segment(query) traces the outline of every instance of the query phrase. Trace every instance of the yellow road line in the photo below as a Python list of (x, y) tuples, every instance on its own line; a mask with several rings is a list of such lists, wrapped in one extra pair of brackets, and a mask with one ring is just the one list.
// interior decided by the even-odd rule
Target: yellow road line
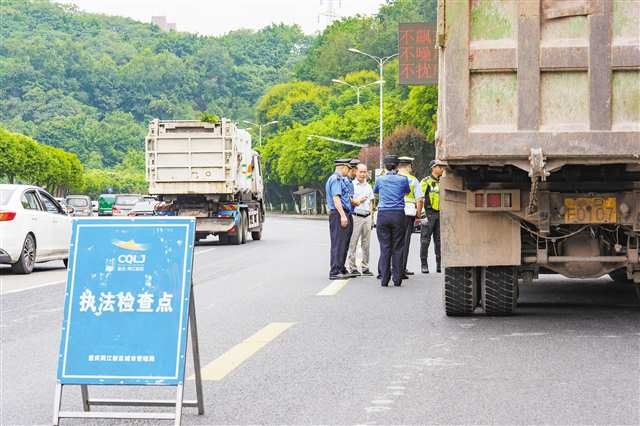
[(235, 369), (282, 333), (295, 324), (292, 322), (275, 322), (269, 324), (247, 339), (232, 348), (210, 363), (201, 370), (203, 380), (217, 381), (221, 380)]
[(333, 281), (330, 285), (324, 288), (324, 289), (315, 295), (319, 296), (333, 296), (335, 295), (347, 285), (350, 280), (351, 279), (347, 279), (345, 280), (337, 280)]

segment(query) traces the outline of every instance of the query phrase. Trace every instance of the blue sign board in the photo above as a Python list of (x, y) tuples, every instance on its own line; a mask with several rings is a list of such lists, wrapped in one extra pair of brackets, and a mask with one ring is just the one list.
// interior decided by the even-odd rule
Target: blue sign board
[(126, 218), (75, 219), (73, 225), (57, 377), (61, 384), (141, 384), (174, 385), (182, 383), (184, 379), (191, 274), (195, 227), (195, 219), (180, 217)]

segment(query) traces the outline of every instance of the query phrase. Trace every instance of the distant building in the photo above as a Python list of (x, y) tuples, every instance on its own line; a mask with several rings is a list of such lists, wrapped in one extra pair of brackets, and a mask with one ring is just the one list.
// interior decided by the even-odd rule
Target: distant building
[(166, 17), (167, 16), (152, 16), (151, 21), (154, 24), (158, 26), (164, 31), (176, 31), (176, 23), (171, 23), (167, 22)]

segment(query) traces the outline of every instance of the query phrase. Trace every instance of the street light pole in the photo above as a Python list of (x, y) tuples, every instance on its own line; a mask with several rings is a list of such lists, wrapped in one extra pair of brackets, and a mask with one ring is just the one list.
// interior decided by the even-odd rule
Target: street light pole
[[(380, 83), (380, 88), (379, 95), (380, 99), (379, 124), (379, 146), (380, 150), (379, 157), (379, 166), (381, 170), (383, 166), (383, 85), (384, 84)], [(380, 81), (383, 82), (383, 70), (384, 64), (398, 55), (397, 53), (390, 56), (384, 57), (379, 57), (366, 53), (354, 48), (349, 48), (348, 51), (355, 53), (361, 54), (370, 58), (376, 61), (379, 65), (379, 69)]]
[(357, 97), (357, 103), (359, 106), (360, 102), (360, 93), (361, 89), (372, 85), (378, 84), (382, 84), (383, 82), (384, 81), (380, 80), (374, 82), (359, 86), (353, 85), (343, 80), (336, 79), (332, 79), (332, 82), (339, 84), (347, 85), (348, 86), (354, 90), (355, 90)]
[(263, 124), (255, 123), (247, 120), (243, 120), (243, 122), (251, 125), (254, 126), (258, 127), (259, 131), (259, 146), (263, 145), (262, 144), (262, 131), (263, 127), (269, 126), (269, 125), (278, 123), (278, 121), (276, 120)]

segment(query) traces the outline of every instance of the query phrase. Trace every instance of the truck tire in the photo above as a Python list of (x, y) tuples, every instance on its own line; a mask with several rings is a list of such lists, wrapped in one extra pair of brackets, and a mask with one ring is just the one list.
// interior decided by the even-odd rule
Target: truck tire
[(259, 231), (252, 231), (251, 234), (252, 240), (257, 241), (261, 240), (262, 236), (262, 230), (257, 230)]
[(248, 216), (246, 212), (247, 211), (242, 211), (241, 214), (241, 230), (242, 228), (241, 237), (241, 244), (245, 244), (247, 243), (248, 223)]
[(633, 280), (628, 279), (627, 276), (626, 268), (622, 268), (624, 269), (619, 269), (609, 273), (610, 278), (616, 283), (619, 284), (632, 284)]
[(11, 265), (11, 272), (18, 274), (29, 274), (33, 271), (35, 263), (36, 257), (36, 245), (34, 236), (28, 233), (24, 241), (20, 256), (18, 260), (15, 264)]
[(518, 277), (516, 268), (508, 266), (498, 266), (496, 267), (489, 267), (483, 268), (482, 279), (482, 293), (483, 307), (487, 315), (492, 316), (503, 316), (513, 314), (517, 305), (518, 293)]
[(220, 244), (225, 245), (229, 244), (229, 236), (226, 234), (219, 234), (218, 236)]
[(474, 310), (478, 303), (477, 290), (477, 275), (474, 267), (450, 267), (445, 269), (444, 278), (444, 297), (446, 316), (465, 316), (472, 315)]

